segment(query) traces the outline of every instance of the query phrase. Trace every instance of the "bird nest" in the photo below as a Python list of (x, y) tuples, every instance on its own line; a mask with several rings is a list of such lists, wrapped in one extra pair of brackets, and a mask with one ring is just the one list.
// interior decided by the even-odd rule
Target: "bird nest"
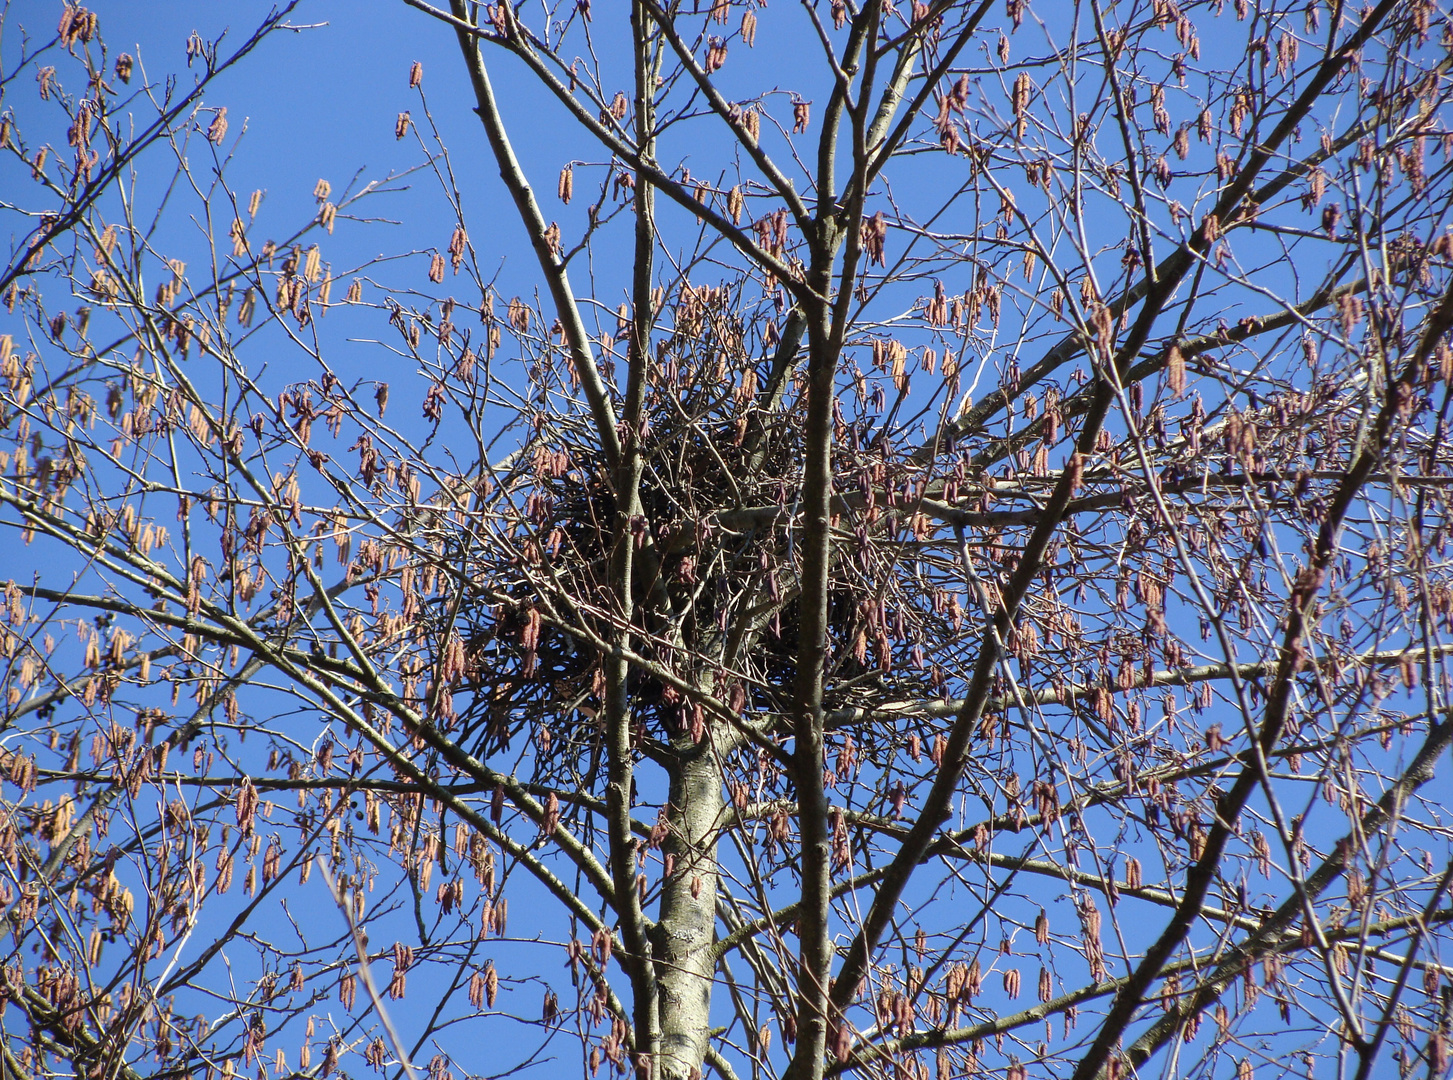
[[(497, 491), (493, 542), (475, 547), (468, 565), (477, 591), (463, 613), (473, 698), (460, 719), (481, 754), (504, 749), (523, 732), (532, 732), (557, 751), (588, 757), (598, 744), (594, 726), (573, 719), (598, 715), (603, 705), (603, 644), (615, 640), (621, 616), (609, 569), (616, 543), (633, 549), (632, 651), (649, 663), (630, 665), (627, 688), (638, 733), (663, 745), (700, 739), (703, 716), (691, 687), (745, 712), (787, 715), (798, 660), (801, 521), (795, 509), (800, 489), (803, 400), (790, 368), (774, 389), (770, 362), (734, 361), (698, 326), (662, 345), (647, 388), (638, 512), (620, 514), (613, 481), (587, 418), (579, 408), (535, 414), (531, 436)], [(843, 510), (838, 519), (829, 600), (829, 710), (863, 702), (897, 673), (917, 669), (916, 681), (943, 684), (943, 675), (925, 654), (927, 641), (950, 641), (949, 613), (924, 570), (927, 552), (910, 531), (911, 514), (903, 504)], [(837, 475), (861, 475), (891, 489), (893, 468), (908, 474), (885, 444), (859, 450), (862, 440), (846, 439), (837, 452)]]

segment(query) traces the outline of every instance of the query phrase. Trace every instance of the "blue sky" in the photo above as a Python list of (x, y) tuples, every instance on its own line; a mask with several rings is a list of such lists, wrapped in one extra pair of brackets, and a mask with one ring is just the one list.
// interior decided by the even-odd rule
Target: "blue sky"
[[(312, 210), (314, 185), (324, 177), (338, 193), (357, 171), (363, 184), (418, 165), (423, 156), (413, 134), (401, 142), (393, 136), (397, 115), (406, 110), (422, 121), (419, 97), (407, 84), (412, 63), (422, 61), (428, 105), (451, 152), (470, 216), (503, 193), (476, 120), (453, 34), (423, 14), (386, 0), (319, 0), (302, 4), (288, 21), (298, 30), (273, 34), (251, 58), (219, 80), (205, 104), (228, 109), (229, 151), (240, 134), (227, 178), (236, 191), (266, 190), (258, 219), (264, 230), (289, 228)], [(113, 48), (133, 50), (154, 78), (169, 73), (186, 80), (186, 42), (194, 31), (226, 53), (236, 48), (274, 6), (245, 0), (226, 3), (128, 2), (97, 5), (104, 35)], [(410, 247), (444, 247), (451, 226), (432, 177), (423, 172), (396, 186), (394, 193), (371, 204), (371, 212), (403, 225), (364, 229), (341, 222), (324, 255), (337, 266)], [(560, 144), (552, 127), (563, 117), (538, 115), (538, 98), (511, 93), (511, 72), (503, 67), (496, 75), (520, 152), (536, 186), (553, 194)], [(482, 259), (499, 261), (529, 254), (518, 224), (508, 215), (500, 215), (498, 231), (479, 239)], [(12, 8), (5, 46), (9, 55), (19, 27), (32, 22), (49, 34), (60, 5), (25, 0)], [(415, 260), (421, 274), (427, 258)]]

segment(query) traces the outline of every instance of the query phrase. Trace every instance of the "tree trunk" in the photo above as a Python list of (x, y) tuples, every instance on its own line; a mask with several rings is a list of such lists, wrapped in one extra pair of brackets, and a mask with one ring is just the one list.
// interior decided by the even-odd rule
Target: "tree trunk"
[(710, 1001), (715, 960), (713, 952), (717, 887), (716, 839), (724, 806), (723, 785), (717, 755), (708, 741), (683, 755), (672, 775), (669, 818), (671, 831), (662, 847), (675, 860), (674, 871), (665, 879), (654, 951), (660, 995), (661, 1059), (658, 1075), (664, 1080), (683, 1080), (701, 1073), (708, 1042)]

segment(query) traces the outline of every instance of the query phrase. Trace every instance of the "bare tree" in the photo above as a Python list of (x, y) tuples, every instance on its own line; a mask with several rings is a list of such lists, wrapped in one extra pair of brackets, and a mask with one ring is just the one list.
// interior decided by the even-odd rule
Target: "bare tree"
[[(395, 124), (445, 214), (430, 245), (349, 267), (332, 261), (397, 176), (315, 188), (316, 209), (284, 228), (227, 178), (240, 141), (213, 82), (290, 22), (291, 4), (235, 47), (193, 35), (178, 79), (107, 49), (96, 12), (66, 5), (54, 35), (21, 37), (7, 8), (0, 99), (7, 257), (0, 275), (0, 523), (6, 528), (0, 1003), (5, 1077), (195, 1078), (599, 1072), (655, 1078), (1322, 1076), (1448, 1075), (1453, 849), (1434, 777), (1448, 778), (1449, 693), (1453, 203), (1449, 12), (1427, 0), (1338, 3), (907, 1), (516, 6), (403, 0), (392, 16), (433, 21), (443, 61), (463, 64), (473, 100), (431, 100), (417, 63)], [(504, 186), (457, 170), (440, 122), (470, 109)], [(559, 124), (552, 162), (513, 148), (525, 116)], [(535, 264), (490, 276), (509, 234), (527, 239)]]

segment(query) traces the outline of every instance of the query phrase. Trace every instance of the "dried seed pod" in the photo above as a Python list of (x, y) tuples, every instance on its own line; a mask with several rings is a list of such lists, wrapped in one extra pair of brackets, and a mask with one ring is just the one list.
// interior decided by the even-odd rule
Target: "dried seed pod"
[(207, 130), (206, 134), (207, 140), (216, 145), (220, 145), (226, 135), (228, 128), (227, 107), (218, 107), (215, 112), (214, 117)]
[(1167, 386), (1174, 397), (1178, 399), (1182, 398), (1186, 391), (1186, 375), (1184, 357), (1178, 344), (1172, 343), (1167, 350), (1165, 366)]
[(1020, 995), (1021, 979), (1020, 971), (1014, 967), (1003, 971), (1002, 979), (1004, 991), (1009, 998), (1015, 999)]

